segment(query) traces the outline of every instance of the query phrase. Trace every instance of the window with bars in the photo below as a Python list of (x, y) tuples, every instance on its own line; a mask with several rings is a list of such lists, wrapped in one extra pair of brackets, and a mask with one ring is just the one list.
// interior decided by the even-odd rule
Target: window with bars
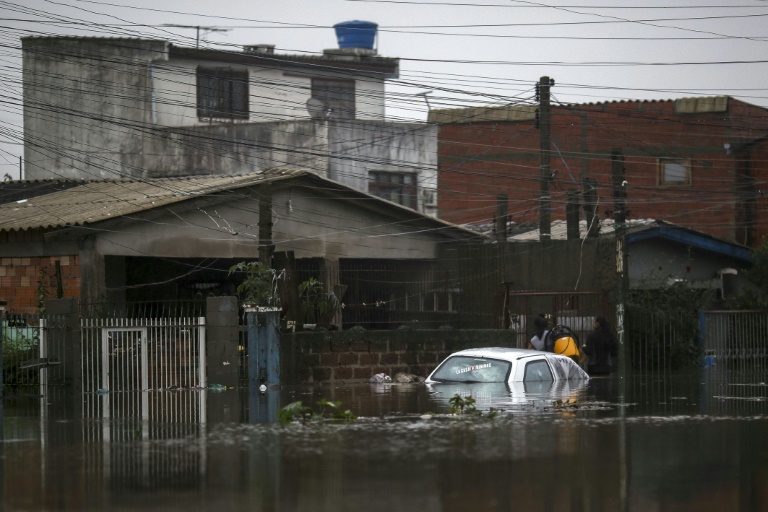
[(668, 186), (691, 185), (690, 160), (684, 159), (659, 159), (659, 163), (658, 184), (664, 186)]
[(213, 68), (197, 67), (197, 113), (199, 118), (224, 119), (249, 119), (248, 103), (249, 89), (248, 70), (236, 70), (229, 68)]
[(316, 78), (312, 80), (312, 97), (321, 101), (326, 111), (325, 115), (330, 119), (355, 119), (355, 82), (350, 80), (324, 79)]
[(416, 173), (411, 173), (373, 171), (369, 173), (369, 181), (368, 185), (369, 193), (378, 197), (415, 209), (417, 208), (417, 196)]

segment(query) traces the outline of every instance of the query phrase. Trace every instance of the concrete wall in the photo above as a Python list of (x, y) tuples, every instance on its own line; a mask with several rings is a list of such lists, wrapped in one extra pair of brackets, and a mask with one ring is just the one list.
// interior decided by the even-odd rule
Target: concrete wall
[[(309, 115), (306, 104), (311, 97), (311, 79), (322, 74), (309, 68), (302, 73), (287, 73), (278, 69), (269, 69), (262, 66), (226, 65), (234, 70), (249, 71), (249, 122), (266, 122), (308, 119)], [(209, 121), (198, 119), (196, 105), (196, 67), (221, 67), (222, 63), (214, 61), (172, 59), (167, 61), (153, 63), (153, 110), (157, 125), (172, 127), (187, 127), (207, 124)], [(358, 77), (355, 83), (356, 120), (384, 120), (384, 81), (379, 79)], [(342, 78), (350, 79), (348, 73)]]
[[(309, 186), (275, 186), (272, 198), (272, 237), (276, 251), (294, 251), (296, 258), (315, 257), (340, 258), (431, 259), (437, 257), (437, 245), (446, 238), (437, 233), (422, 233), (423, 227), (404, 223), (408, 215), (395, 215), (388, 209), (372, 208), (364, 201), (345, 200), (343, 195), (327, 193)], [(173, 212), (153, 218), (151, 222), (134, 221), (119, 230), (104, 230), (95, 235), (95, 251), (102, 255), (147, 256), (175, 258), (187, 256), (252, 259), (258, 256), (258, 188), (220, 196), (215, 202), (209, 198), (208, 204), (192, 202), (173, 208)]]
[(240, 357), (239, 349), (238, 304), (236, 297), (208, 297), (206, 301), (206, 339), (207, 373), (208, 383), (214, 383), (229, 386), (238, 385)]
[[(687, 285), (694, 288), (715, 289), (720, 288), (721, 282), (719, 271), (725, 268), (733, 268), (741, 273), (745, 264), (739, 261), (716, 256), (706, 251), (661, 240), (646, 240), (641, 243), (635, 243), (629, 246), (629, 273), (630, 285), (633, 289), (658, 288), (669, 285), (676, 279), (682, 279), (686, 281)], [(741, 283), (744, 277), (740, 277), (736, 280)], [(743, 282), (740, 286), (746, 286)]]
[(167, 128), (154, 131), (154, 135), (144, 142), (145, 156), (139, 159), (145, 177), (165, 177), (214, 174), (239, 174), (279, 167), (297, 167), (310, 170), (322, 176), (328, 176), (328, 124), (323, 122), (306, 120), (291, 122), (273, 122), (238, 124), (223, 124), (190, 128)]
[(167, 44), (162, 41), (146, 41), (131, 39), (27, 38), (23, 40), (24, 136), (25, 178), (32, 179), (68, 177), (85, 178), (113, 177), (117, 175), (140, 175), (142, 170), (137, 157), (142, 154), (146, 127), (150, 121), (151, 76), (150, 63), (153, 59), (163, 59), (167, 54)]
[(411, 373), (424, 378), (446, 357), (453, 352), (468, 348), (495, 346), (515, 347), (515, 335), (509, 331), (497, 330), (417, 330), (403, 329), (392, 331), (368, 331), (355, 329), (346, 331), (283, 333), (281, 339), (282, 374), (281, 381), (286, 384), (315, 383), (365, 382), (372, 376), (382, 372), (392, 377), (399, 372)]
[(369, 192), (369, 173), (373, 171), (402, 172), (415, 173), (418, 187), (418, 211), (431, 215), (436, 214), (437, 172), (437, 130), (435, 126), (416, 123), (395, 123), (371, 121), (308, 121), (273, 122), (203, 126), (188, 129), (168, 128), (157, 132), (155, 137), (147, 138), (143, 154), (150, 155), (140, 160), (146, 177), (162, 177), (201, 174), (235, 174), (282, 167), (300, 167), (365, 192)]
[(330, 159), (329, 178), (359, 190), (369, 191), (369, 173), (373, 171), (412, 173), (416, 174), (418, 211), (434, 216), (436, 215), (437, 185), (437, 126), (417, 123), (353, 122), (335, 122), (330, 125), (328, 137)]

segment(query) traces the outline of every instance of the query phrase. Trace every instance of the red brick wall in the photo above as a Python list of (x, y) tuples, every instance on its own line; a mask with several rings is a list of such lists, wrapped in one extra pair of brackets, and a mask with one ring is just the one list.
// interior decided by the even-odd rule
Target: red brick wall
[[(632, 218), (653, 218), (665, 220), (731, 240), (743, 242), (744, 204), (753, 190), (737, 180), (738, 154), (726, 154), (724, 143), (735, 145), (740, 141), (751, 141), (768, 135), (768, 110), (731, 99), (726, 113), (676, 114), (674, 101), (650, 102), (629, 102), (553, 107), (551, 117), (551, 169), (557, 172), (550, 186), (552, 219), (565, 219), (566, 190), (582, 190), (582, 180), (587, 177), (596, 181), (601, 217), (610, 209), (613, 195), (611, 150), (620, 150), (624, 156), (625, 178), (628, 182), (627, 205)], [(539, 217), (540, 173), (539, 132), (532, 121), (482, 122), (442, 125), (439, 134), (438, 200), (440, 217), (453, 223), (490, 222), (496, 209), (497, 194), (508, 195), (511, 220), (518, 222), (537, 222)], [(658, 161), (659, 157), (691, 159), (691, 185), (663, 186), (658, 185)], [(767, 142), (751, 148), (750, 173), (757, 186), (768, 178), (768, 161), (764, 159)], [(768, 233), (764, 201), (757, 198), (754, 222), (756, 240)]]
[(67, 256), (33, 257), (0, 257), (0, 299), (7, 302), (6, 310), (13, 313), (35, 313), (38, 309), (38, 288), (41, 284), (48, 294), (48, 298), (56, 298), (57, 289), (56, 262), (60, 261), (62, 286), (64, 294), (63, 298), (80, 298), (80, 274), (79, 259), (77, 255)]

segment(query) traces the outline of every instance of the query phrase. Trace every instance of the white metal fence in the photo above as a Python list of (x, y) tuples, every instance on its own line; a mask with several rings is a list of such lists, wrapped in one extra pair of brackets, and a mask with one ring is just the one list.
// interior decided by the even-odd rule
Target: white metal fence
[(94, 429), (83, 430), (87, 441), (100, 444), (102, 449), (94, 454), (96, 467), (101, 467), (105, 475), (119, 474), (126, 484), (150, 489), (159, 478), (171, 476), (182, 485), (194, 478), (206, 467), (207, 452), (203, 444), (198, 450), (190, 450), (185, 446), (171, 454), (157, 455), (152, 452), (148, 443), (142, 443), (140, 452), (122, 441), (132, 440), (157, 441), (182, 437), (204, 438), (207, 420), (206, 394), (202, 390), (206, 385), (205, 317), (187, 318), (129, 319), (123, 318), (81, 319), (82, 374), (83, 386), (83, 417), (110, 420), (93, 423)]
[(130, 319), (123, 318), (93, 319), (81, 318), (82, 364), (83, 392), (110, 392), (156, 390), (162, 389), (169, 390), (192, 388), (202, 388), (206, 386), (205, 317), (190, 318)]

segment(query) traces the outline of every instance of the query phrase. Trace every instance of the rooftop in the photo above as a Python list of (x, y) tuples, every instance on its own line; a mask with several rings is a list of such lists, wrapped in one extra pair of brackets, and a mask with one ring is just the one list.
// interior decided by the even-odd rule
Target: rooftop
[(193, 199), (211, 198), (215, 201), (223, 200), (216, 196), (230, 191), (263, 184), (294, 180), (301, 180), (302, 185), (343, 198), (364, 199), (356, 203), (362, 208), (374, 209), (382, 215), (407, 219), (410, 225), (435, 231), (448, 238), (463, 240), (478, 240), (482, 237), (475, 232), (420, 213), (406, 207), (332, 181), (305, 169), (278, 168), (240, 175), (214, 175), (150, 179), (88, 180), (53, 180), (0, 182), (0, 232), (35, 230), (53, 230), (87, 225), (149, 211)]
[[(23, 47), (28, 51), (35, 43), (48, 45), (55, 43), (69, 42), (75, 45), (87, 45), (92, 44), (102, 47), (108, 45), (129, 49), (134, 47), (143, 49), (152, 44), (165, 45), (169, 59), (195, 59), (247, 65), (264, 65), (281, 68), (312, 67), (318, 66), (325, 71), (340, 70), (354, 70), (360, 72), (368, 72), (384, 78), (397, 78), (399, 71), (399, 58), (379, 57), (375, 51), (355, 48), (344, 48), (328, 49), (319, 54), (310, 52), (298, 54), (274, 53), (274, 45), (265, 44), (245, 45), (242, 51), (238, 51), (213, 48), (199, 48), (176, 45), (162, 39), (94, 37), (76, 36), (29, 36), (22, 38)], [(65, 48), (59, 47), (58, 52), (65, 52)]]
[[(538, 105), (505, 105), (501, 106), (477, 107), (445, 109), (434, 109), (429, 112), (428, 121), (438, 123), (460, 123), (514, 121), (527, 121), (534, 120), (538, 109)], [(731, 98), (727, 96), (711, 96), (674, 99), (650, 100), (621, 100), (593, 103), (552, 105), (551, 109), (568, 108), (576, 106), (603, 107), (609, 108), (616, 105), (674, 103), (675, 112), (682, 114), (713, 113), (726, 112)]]

